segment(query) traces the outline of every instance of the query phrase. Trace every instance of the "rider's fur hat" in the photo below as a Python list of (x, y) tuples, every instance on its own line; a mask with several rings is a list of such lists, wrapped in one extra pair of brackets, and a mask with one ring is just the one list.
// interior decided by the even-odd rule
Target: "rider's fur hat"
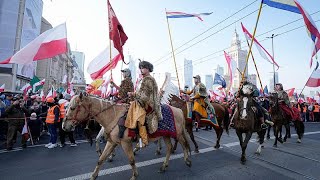
[(153, 72), (153, 66), (150, 62), (146, 61), (141, 61), (139, 64), (139, 69), (145, 68), (149, 70), (151, 72)]
[(200, 75), (197, 75), (192, 78), (197, 79), (200, 81), (201, 81), (201, 79)]
[(283, 85), (281, 83), (277, 83), (275, 84), (280, 86), (280, 90), (283, 90)]

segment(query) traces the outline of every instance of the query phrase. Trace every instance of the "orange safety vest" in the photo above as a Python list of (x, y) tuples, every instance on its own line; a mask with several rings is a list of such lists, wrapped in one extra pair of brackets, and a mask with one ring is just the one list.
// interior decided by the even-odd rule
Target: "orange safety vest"
[(307, 107), (305, 105), (303, 108), (303, 112), (306, 113)]
[(65, 103), (61, 104), (60, 103), (59, 111), (60, 109), (60, 114), (59, 118), (61, 119), (65, 118), (66, 111), (65, 110)]
[[(55, 123), (54, 122), (55, 117), (54, 112), (55, 107), (57, 107), (57, 105), (54, 106), (48, 109), (48, 111), (46, 119), (46, 123), (51, 124)], [(57, 121), (60, 122), (60, 119)]]
[(314, 112), (319, 112), (319, 105), (314, 105), (315, 109), (314, 108)]

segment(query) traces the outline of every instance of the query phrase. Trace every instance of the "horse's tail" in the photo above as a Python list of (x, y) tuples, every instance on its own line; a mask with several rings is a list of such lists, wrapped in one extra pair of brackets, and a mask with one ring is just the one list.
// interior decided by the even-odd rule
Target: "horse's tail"
[(224, 112), (224, 117), (223, 121), (225, 129), (227, 134), (229, 134), (229, 127), (230, 121), (229, 112), (227, 107), (224, 107), (225, 113)]

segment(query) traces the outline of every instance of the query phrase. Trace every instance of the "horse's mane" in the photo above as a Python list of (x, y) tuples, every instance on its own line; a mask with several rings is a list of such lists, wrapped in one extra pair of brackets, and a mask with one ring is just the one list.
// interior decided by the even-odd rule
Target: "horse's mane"
[(175, 85), (172, 83), (171, 79), (171, 75), (168, 73), (166, 73), (166, 77), (164, 82), (162, 86), (162, 90), (165, 92), (162, 94), (162, 97), (160, 101), (161, 104), (169, 104), (169, 102), (174, 94), (175, 95), (178, 97), (179, 97), (179, 88)]

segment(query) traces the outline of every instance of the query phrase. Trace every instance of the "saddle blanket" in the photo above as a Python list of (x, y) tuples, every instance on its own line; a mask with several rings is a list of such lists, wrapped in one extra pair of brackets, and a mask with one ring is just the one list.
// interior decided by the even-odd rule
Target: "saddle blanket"
[[(156, 132), (152, 134), (148, 134), (149, 139), (150, 138), (154, 138), (164, 136), (169, 136), (172, 138), (176, 138), (176, 128), (175, 124), (174, 117), (172, 110), (169, 105), (163, 104), (165, 105), (161, 105), (161, 111), (163, 119), (158, 122), (158, 128)], [(131, 129), (129, 129), (128, 134), (129, 137), (135, 137), (135, 131)]]
[(209, 114), (208, 117), (209, 118), (204, 119), (206, 118), (201, 119), (200, 121), (200, 125), (203, 124), (208, 124), (213, 126), (217, 126), (218, 128), (219, 125), (215, 116), (211, 116), (211, 118)]

